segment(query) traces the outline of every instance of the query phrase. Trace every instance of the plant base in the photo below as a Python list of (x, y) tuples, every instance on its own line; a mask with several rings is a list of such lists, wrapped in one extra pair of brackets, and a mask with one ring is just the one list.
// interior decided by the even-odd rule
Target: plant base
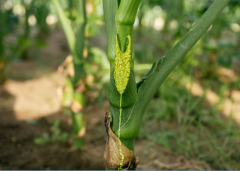
[[(121, 156), (119, 150), (120, 147), (119, 146), (118, 138), (112, 131), (110, 125), (110, 115), (108, 111), (107, 112), (105, 117), (105, 121), (106, 131), (108, 136), (107, 138), (106, 149), (104, 155), (105, 162), (108, 169), (118, 170), (120, 167), (121, 160)], [(139, 161), (137, 157), (135, 157), (134, 152), (130, 150), (122, 143), (121, 146), (122, 152), (124, 156), (123, 165), (121, 169), (126, 170), (135, 170)]]

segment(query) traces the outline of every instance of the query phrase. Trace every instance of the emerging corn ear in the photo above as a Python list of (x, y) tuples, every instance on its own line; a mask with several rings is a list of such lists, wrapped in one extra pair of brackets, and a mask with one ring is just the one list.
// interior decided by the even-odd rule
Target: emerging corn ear
[(114, 76), (115, 84), (119, 93), (122, 94), (123, 94), (127, 86), (127, 84), (129, 80), (130, 73), (131, 51), (131, 38), (129, 34), (127, 37), (129, 41), (128, 44), (127, 49), (124, 53), (122, 52), (121, 51), (118, 42), (118, 38), (116, 35), (116, 53), (114, 71)]

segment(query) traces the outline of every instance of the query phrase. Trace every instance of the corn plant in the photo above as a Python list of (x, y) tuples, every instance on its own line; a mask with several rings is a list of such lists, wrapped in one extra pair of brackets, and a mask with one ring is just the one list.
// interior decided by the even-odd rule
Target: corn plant
[(67, 77), (66, 85), (69, 87), (68, 91), (73, 92), (73, 98), (71, 106), (72, 116), (72, 123), (73, 145), (74, 147), (79, 148), (84, 145), (85, 125), (86, 118), (84, 114), (85, 100), (85, 82), (84, 61), (83, 54), (85, 35), (86, 16), (85, 5), (85, 0), (73, 1), (77, 14), (75, 27), (76, 31), (76, 35), (63, 11), (62, 7), (60, 5), (58, 0), (52, 0), (53, 3), (57, 11), (57, 13), (63, 29), (65, 33), (70, 50), (71, 54), (73, 58), (74, 72), (74, 76), (71, 80), (71, 77)]
[(162, 57), (152, 65), (152, 67), (141, 80), (140, 82), (136, 83), (134, 73), (134, 60), (133, 35), (133, 26), (135, 19), (141, 0), (103, 0), (104, 16), (107, 34), (108, 44), (108, 57), (110, 64), (110, 80), (108, 92), (108, 100), (110, 104), (110, 110), (106, 113), (105, 122), (108, 139), (106, 145), (106, 150), (104, 156), (107, 169), (127, 169), (131, 170), (136, 168), (138, 161), (134, 154), (134, 142), (139, 133), (142, 117), (149, 103), (158, 89), (170, 73), (197, 42), (213, 23), (220, 13), (230, 0), (215, 0), (213, 3), (205, 13), (183, 38)]

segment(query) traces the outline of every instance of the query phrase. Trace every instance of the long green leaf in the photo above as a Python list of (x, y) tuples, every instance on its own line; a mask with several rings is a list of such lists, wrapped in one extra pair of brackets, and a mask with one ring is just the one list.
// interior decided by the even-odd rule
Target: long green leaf
[(116, 48), (116, 31), (115, 18), (118, 8), (118, 1), (116, 0), (103, 0), (103, 4), (104, 16), (105, 24), (107, 33), (108, 47), (108, 57), (110, 64), (110, 72), (112, 73), (114, 65), (115, 54)]
[(121, 136), (129, 137), (130, 138), (134, 136), (138, 135), (140, 127), (142, 117), (147, 107), (153, 96), (170, 73), (197, 42), (213, 23), (220, 13), (224, 7), (228, 4), (230, 0), (215, 0), (213, 3), (205, 13), (200, 19), (180, 41), (161, 59), (158, 62), (160, 70), (158, 72), (157, 68), (151, 75), (151, 76), (144, 80), (142, 84), (139, 89), (138, 98), (134, 108), (126, 123), (122, 125), (121, 130)]
[(62, 9), (58, 0), (52, 0), (52, 2), (54, 5), (57, 11), (57, 14), (61, 23), (63, 29), (66, 36), (67, 40), (72, 56), (73, 54), (73, 58), (74, 58), (76, 54), (75, 47), (76, 39), (72, 28), (69, 22), (68, 21), (67, 17), (65, 15), (63, 10)]

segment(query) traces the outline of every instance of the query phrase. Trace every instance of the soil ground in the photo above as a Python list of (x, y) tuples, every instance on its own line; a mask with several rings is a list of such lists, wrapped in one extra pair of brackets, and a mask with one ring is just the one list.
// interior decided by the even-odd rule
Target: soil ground
[[(52, 124), (56, 119), (60, 119), (61, 123), (60, 127), (62, 132), (70, 132), (71, 128), (71, 118), (69, 114), (64, 114), (61, 110), (60, 100), (58, 98), (59, 87), (63, 86), (65, 77), (57, 72), (57, 68), (64, 60), (68, 54), (68, 50), (64, 34), (61, 30), (56, 30), (49, 35), (46, 41), (48, 46), (39, 50), (35, 49), (31, 49), (29, 53), (36, 56), (36, 60), (21, 62), (16, 62), (9, 64), (7, 71), (8, 79), (4, 85), (0, 86), (0, 169), (6, 169), (10, 170), (15, 169), (30, 169), (34, 170), (39, 169), (52, 169), (56, 170), (71, 169), (77, 170), (84, 169), (105, 169), (103, 154), (105, 149), (106, 135), (104, 125), (104, 115), (109, 106), (106, 99), (102, 108), (99, 107), (94, 96), (89, 95), (89, 105), (87, 109), (88, 117), (87, 125), (86, 144), (82, 149), (76, 150), (71, 147), (71, 140), (64, 142), (55, 142), (44, 145), (38, 145), (34, 143), (34, 139), (41, 136), (45, 132), (50, 132)], [(135, 154), (139, 157), (140, 163), (137, 168), (138, 170), (181, 169), (189, 169), (193, 170), (210, 169), (205, 162), (189, 161), (184, 156), (173, 156), (170, 151), (148, 140), (137, 138), (135, 145)]]

